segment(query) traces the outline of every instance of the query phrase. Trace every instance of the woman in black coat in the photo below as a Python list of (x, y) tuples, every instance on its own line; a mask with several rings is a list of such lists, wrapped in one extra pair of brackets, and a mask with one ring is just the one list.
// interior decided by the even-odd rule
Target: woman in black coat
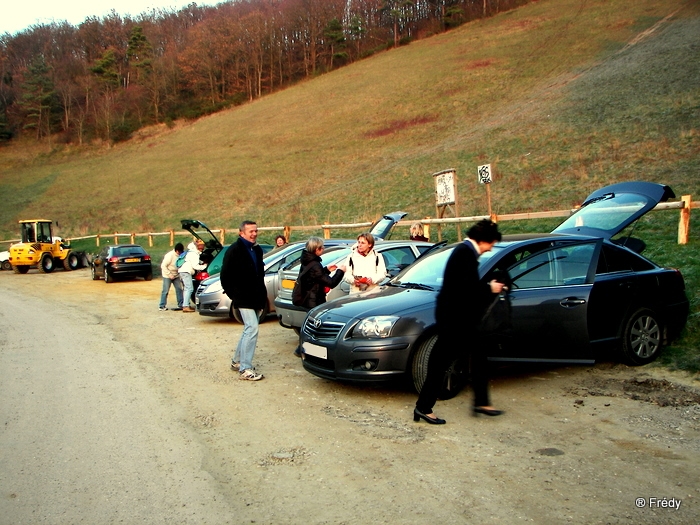
[[(334, 266), (326, 267), (322, 266), (321, 256), (324, 250), (324, 246), (323, 239), (316, 237), (311, 237), (307, 242), (301, 257), (300, 278), (301, 286), (304, 297), (303, 307), (309, 309), (326, 302), (326, 288), (331, 289), (336, 287), (342, 280), (345, 270), (344, 266), (338, 267)], [(335, 269), (335, 274), (331, 277), (330, 275)]]
[[(301, 306), (308, 310), (326, 302), (326, 291), (336, 287), (343, 279), (346, 268), (342, 265), (337, 267), (333, 265), (323, 268), (321, 257), (324, 250), (324, 241), (319, 237), (310, 237), (301, 256), (301, 264), (299, 278), (304, 299)], [(299, 347), (295, 350), (295, 355), (301, 357), (301, 351)], [(333, 270), (335, 274), (331, 277)]]

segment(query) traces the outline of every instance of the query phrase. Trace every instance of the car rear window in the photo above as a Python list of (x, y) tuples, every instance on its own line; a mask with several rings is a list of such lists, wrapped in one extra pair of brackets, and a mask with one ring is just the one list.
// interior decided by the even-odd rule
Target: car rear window
[(597, 264), (596, 274), (601, 274), (630, 271), (644, 271), (653, 269), (654, 265), (649, 261), (627, 250), (603, 243), (601, 255)]
[(127, 247), (118, 247), (113, 249), (112, 255), (117, 257), (130, 256), (141, 256), (145, 254), (145, 252), (142, 247), (136, 246), (129, 246)]

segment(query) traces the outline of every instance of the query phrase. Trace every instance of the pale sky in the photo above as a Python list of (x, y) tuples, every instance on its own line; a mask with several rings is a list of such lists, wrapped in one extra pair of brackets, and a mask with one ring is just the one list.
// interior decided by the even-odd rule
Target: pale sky
[[(0, 34), (9, 33), (13, 35), (18, 32), (36, 23), (47, 23), (65, 21), (76, 27), (88, 17), (93, 16), (101, 17), (108, 14), (113, 9), (122, 16), (129, 14), (135, 17), (144, 12), (149, 12), (155, 8), (173, 8), (177, 10), (193, 2), (195, 0), (0, 0)], [(222, 0), (195, 1), (199, 6), (214, 5)]]

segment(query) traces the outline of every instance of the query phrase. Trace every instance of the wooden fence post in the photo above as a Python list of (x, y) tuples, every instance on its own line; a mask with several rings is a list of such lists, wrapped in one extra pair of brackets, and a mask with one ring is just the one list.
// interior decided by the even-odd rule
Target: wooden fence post
[(289, 226), (284, 226), (283, 229), (283, 234), (287, 242), (291, 241), (290, 240), (291, 234), (291, 227)]
[(678, 244), (684, 245), (688, 243), (690, 225), (691, 201), (691, 195), (684, 195), (681, 199), (684, 204), (684, 208), (681, 208), (678, 235)]
[(100, 236), (98, 233), (96, 236), (96, 246), (99, 247), (100, 245)]
[(225, 245), (225, 239), (226, 231), (223, 227), (220, 231), (220, 241), (221, 245)]
[(324, 235), (324, 239), (330, 239), (330, 228), (323, 228)]
[(170, 247), (174, 246), (174, 232), (172, 229), (169, 231), (170, 235)]
[(130, 242), (131, 244), (135, 244), (135, 233), (132, 232), (130, 235)]
[(153, 237), (149, 232), (148, 237), (149, 248), (153, 246)]
[(114, 239), (114, 243), (115, 245), (118, 244), (118, 239), (117, 232), (115, 232)]

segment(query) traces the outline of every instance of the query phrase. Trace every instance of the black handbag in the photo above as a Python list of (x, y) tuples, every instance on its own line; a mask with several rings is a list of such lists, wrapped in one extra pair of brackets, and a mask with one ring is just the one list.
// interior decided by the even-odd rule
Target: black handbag
[(304, 306), (308, 297), (310, 290), (304, 291), (302, 285), (302, 278), (312, 266), (309, 263), (299, 275), (296, 280), (292, 292), (292, 303), (296, 306)]
[(507, 292), (503, 291), (495, 297), (495, 298), (489, 305), (481, 319), (479, 325), (479, 332), (487, 335), (501, 333), (505, 332), (511, 329), (512, 325), (511, 316), (511, 305), (510, 298)]

